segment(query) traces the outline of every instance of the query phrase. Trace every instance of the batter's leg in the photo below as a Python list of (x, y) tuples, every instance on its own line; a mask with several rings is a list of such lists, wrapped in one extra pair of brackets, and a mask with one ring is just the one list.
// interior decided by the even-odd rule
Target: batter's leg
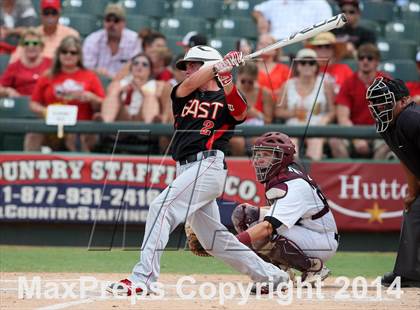
[(233, 234), (229, 232), (225, 226), (220, 221), (220, 217), (214, 214), (219, 213), (218, 206), (215, 200), (196, 211), (189, 217), (189, 221), (200, 242), (209, 253), (232, 267), (236, 270), (251, 277), (252, 280), (258, 282), (268, 282), (271, 278), (274, 283), (278, 283), (284, 281), (288, 281), (288, 274), (273, 265), (264, 261), (251, 250), (240, 242)]

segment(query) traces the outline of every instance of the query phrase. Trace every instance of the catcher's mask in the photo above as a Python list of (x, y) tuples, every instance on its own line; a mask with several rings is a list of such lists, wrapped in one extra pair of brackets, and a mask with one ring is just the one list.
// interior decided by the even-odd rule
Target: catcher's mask
[(203, 45), (197, 45), (188, 50), (183, 59), (178, 60), (176, 63), (176, 68), (180, 70), (185, 71), (187, 62), (201, 62), (204, 64), (214, 64), (223, 59), (222, 55), (215, 49), (211, 47)]
[(386, 131), (389, 125), (393, 120), (395, 106), (397, 101), (398, 101), (404, 97), (409, 96), (409, 92), (403, 81), (398, 79), (394, 80), (382, 77), (377, 77), (367, 91), (366, 98), (368, 101), (368, 105), (370, 112), (376, 123), (376, 131), (379, 133)]
[(253, 154), (252, 159), (256, 173), (257, 179), (261, 184), (267, 182), (294, 161), (295, 147), (288, 135), (278, 132), (269, 132), (257, 138), (252, 150)]

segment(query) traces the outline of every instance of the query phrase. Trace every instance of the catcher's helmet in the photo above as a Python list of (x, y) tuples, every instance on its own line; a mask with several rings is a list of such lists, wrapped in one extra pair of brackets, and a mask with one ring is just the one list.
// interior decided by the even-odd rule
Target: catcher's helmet
[(216, 49), (205, 45), (197, 45), (188, 50), (183, 59), (177, 61), (176, 66), (177, 69), (184, 71), (186, 70), (186, 62), (201, 62), (204, 64), (213, 64), (224, 59), (222, 56)]
[(252, 150), (253, 154), (252, 160), (256, 171), (257, 179), (260, 183), (264, 183), (268, 181), (294, 161), (295, 146), (289, 137), (285, 134), (278, 132), (268, 132), (261, 136), (256, 140)]
[(366, 98), (368, 101), (368, 105), (370, 112), (376, 123), (376, 130), (378, 133), (386, 131), (393, 119), (394, 109), (396, 102), (404, 97), (409, 96), (409, 92), (403, 81), (398, 79), (394, 80), (382, 77), (377, 77), (374, 81), (371, 86), (367, 89)]

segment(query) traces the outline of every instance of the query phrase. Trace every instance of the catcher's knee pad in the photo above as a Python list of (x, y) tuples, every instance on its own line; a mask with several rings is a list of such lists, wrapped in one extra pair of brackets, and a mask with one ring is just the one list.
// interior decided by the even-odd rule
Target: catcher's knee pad
[(232, 214), (231, 219), (236, 231), (239, 233), (248, 229), (250, 224), (251, 224), (259, 220), (260, 214), (260, 209), (257, 207), (249, 205), (239, 205), (233, 210)]
[(288, 267), (296, 269), (303, 272), (316, 272), (322, 269), (323, 264), (321, 259), (312, 257), (308, 257), (296, 243), (291, 240), (286, 238), (280, 235), (276, 240), (274, 246), (269, 255), (270, 259), (274, 262), (278, 262), (284, 264)]

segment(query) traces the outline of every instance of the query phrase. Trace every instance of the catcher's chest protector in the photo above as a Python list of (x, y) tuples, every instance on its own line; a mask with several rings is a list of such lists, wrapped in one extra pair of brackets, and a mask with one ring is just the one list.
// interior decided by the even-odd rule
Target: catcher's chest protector
[(316, 188), (317, 186), (309, 176), (305, 173), (289, 166), (287, 170), (281, 171), (277, 176), (273, 178), (268, 182), (266, 183), (265, 190), (265, 194), (268, 204), (274, 204), (275, 200), (284, 197), (287, 193), (288, 188), (286, 182), (295, 179), (299, 178), (303, 179), (309, 183), (312, 187)]

